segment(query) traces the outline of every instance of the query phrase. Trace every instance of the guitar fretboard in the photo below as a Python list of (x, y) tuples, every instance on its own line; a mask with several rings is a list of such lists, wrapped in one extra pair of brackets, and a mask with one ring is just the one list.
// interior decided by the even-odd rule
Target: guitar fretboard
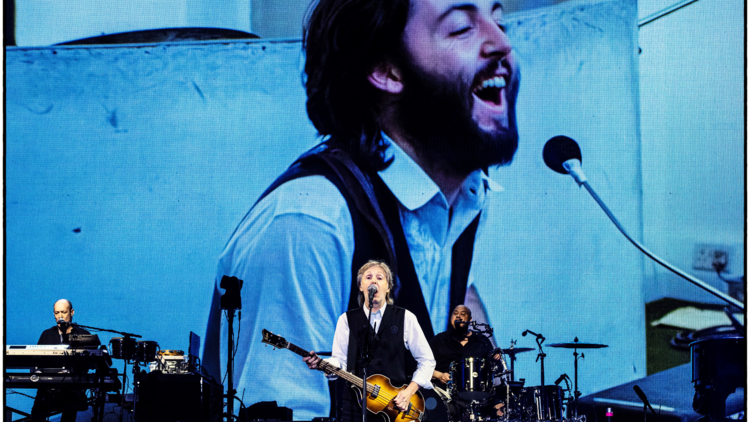
[[(359, 377), (346, 371), (334, 366), (328, 362), (321, 360), (318, 364), (318, 369), (330, 375), (335, 375), (340, 377), (356, 386), (362, 386), (363, 382), (362, 378)], [(309, 352), (287, 341), (286, 348), (303, 357), (311, 356)], [(370, 394), (377, 392), (377, 386), (369, 383), (367, 385), (367, 392)]]

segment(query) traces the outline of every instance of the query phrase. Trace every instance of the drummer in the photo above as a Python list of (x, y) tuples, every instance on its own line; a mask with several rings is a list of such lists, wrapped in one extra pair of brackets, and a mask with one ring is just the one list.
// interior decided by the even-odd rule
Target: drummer
[(468, 327), (472, 319), (471, 310), (462, 304), (455, 307), (450, 318), (450, 324), (447, 331), (438, 334), (431, 339), (429, 343), (436, 360), (436, 367), (433, 373), (432, 381), (435, 386), (445, 389), (447, 383), (450, 379), (450, 363), (472, 357), (477, 358), (500, 360), (500, 354), (490, 356), (493, 351), (493, 347), (489, 339), (482, 335), (472, 332)]

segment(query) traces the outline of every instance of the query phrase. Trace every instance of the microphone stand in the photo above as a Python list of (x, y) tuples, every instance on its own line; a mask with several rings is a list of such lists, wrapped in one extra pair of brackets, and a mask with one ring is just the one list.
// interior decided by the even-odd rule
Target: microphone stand
[(535, 333), (529, 330), (526, 330), (523, 335), (527, 333), (532, 334), (536, 336), (536, 340), (539, 351), (536, 361), (540, 361), (541, 371), (541, 385), (539, 393), (540, 403), (540, 407), (537, 408), (537, 414), (541, 414), (543, 412), (547, 412), (548, 410), (545, 391), (545, 376), (544, 359), (546, 355), (543, 351), (542, 347), (542, 343), (545, 341), (545, 337), (540, 334)]
[[(124, 346), (123, 352), (124, 354), (124, 362), (122, 390), (120, 406), (121, 406), (120, 420), (122, 420), (123, 416), (126, 391), (127, 384), (125, 379), (127, 371), (127, 368), (129, 357), (135, 352), (130, 350), (130, 343), (128, 340), (131, 338), (141, 338), (141, 335), (113, 330), (90, 326), (83, 325), (75, 323), (70, 323), (71, 326), (102, 332), (108, 332), (121, 335), (125, 338), (123, 342)], [(134, 366), (133, 371), (135, 376), (137, 365), (137, 361), (134, 361)], [(103, 420), (103, 405), (100, 410), (101, 416), (98, 420)]]
[(702, 289), (720, 299), (742, 310), (746, 309), (743, 303), (721, 292), (715, 288), (696, 278), (674, 267), (653, 254), (638, 242), (629, 236), (629, 235), (605, 204), (591, 187), (585, 179), (580, 181), (574, 176), (579, 185), (585, 187), (590, 194), (603, 210), (623, 235), (637, 248), (647, 256), (668, 270), (690, 282), (696, 286)]
[(367, 422), (367, 399), (368, 395), (367, 386), (367, 373), (368, 366), (372, 357), (371, 351), (370, 338), (371, 337), (370, 330), (373, 330), (371, 335), (375, 336), (375, 331), (371, 324), (372, 324), (372, 295), (369, 299), (368, 316), (368, 333), (365, 337), (363, 348), (361, 352), (361, 356), (363, 372), (362, 399), (362, 422)]

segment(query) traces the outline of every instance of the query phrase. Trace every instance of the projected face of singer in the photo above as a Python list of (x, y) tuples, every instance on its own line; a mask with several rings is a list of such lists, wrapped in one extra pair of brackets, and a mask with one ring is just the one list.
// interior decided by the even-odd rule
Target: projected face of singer
[(404, 47), (395, 73), (399, 81), (395, 118), (417, 154), (430, 161), (445, 164), (459, 174), (494, 165), (507, 164), (511, 162), (518, 145), (515, 105), (519, 84), (519, 72), (503, 22), (503, 8), (496, 0), (413, 0), (403, 38)]
[[(470, 310), (466, 306), (462, 305), (457, 305), (452, 314), (450, 322), (454, 329), (456, 329), (460, 331), (464, 331), (468, 329), (469, 323), (472, 319)], [(459, 323), (456, 322), (459, 321)]]
[(381, 308), (386, 299), (386, 295), (389, 291), (389, 284), (385, 272), (378, 266), (373, 266), (366, 270), (362, 277), (362, 281), (360, 285), (360, 291), (364, 294), (366, 299), (368, 296), (368, 288), (372, 285), (377, 286), (377, 292), (374, 297), (372, 310), (376, 311)]
[[(74, 311), (68, 301), (63, 299), (57, 301), (54, 305), (55, 323), (61, 319), (69, 323), (72, 322)], [(72, 330), (72, 326), (68, 326), (66, 332), (70, 332)]]

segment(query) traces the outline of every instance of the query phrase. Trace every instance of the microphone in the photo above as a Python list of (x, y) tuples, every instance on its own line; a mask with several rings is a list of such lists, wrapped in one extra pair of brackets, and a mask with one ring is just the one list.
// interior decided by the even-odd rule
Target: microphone
[(522, 335), (523, 336), (525, 337), (528, 333), (529, 331), (527, 330), (523, 332)]
[(64, 330), (68, 328), (67, 327), (71, 325), (71, 323), (61, 318), (57, 321), (57, 325)]
[(642, 390), (638, 385), (634, 385), (633, 388), (636, 393), (640, 399), (641, 399), (644, 404), (644, 406), (646, 406), (651, 410), (654, 415), (656, 415), (655, 411), (654, 410), (650, 404), (645, 394)]
[(554, 171), (563, 174), (570, 174), (576, 181), (581, 186), (587, 179), (581, 167), (582, 160), (582, 156), (580, 148), (574, 139), (564, 136), (555, 136), (546, 143), (543, 150), (543, 158), (547, 166)]
[(682, 271), (659, 258), (652, 253), (630, 236), (614, 215), (587, 182), (581, 167), (582, 154), (578, 144), (571, 138), (564, 136), (556, 136), (547, 141), (543, 150), (543, 157), (546, 165), (554, 171), (563, 174), (570, 174), (580, 186), (584, 186), (593, 198), (619, 230), (634, 246), (654, 261), (670, 271), (716, 297), (742, 310), (746, 309), (743, 303), (735, 299), (702, 281)]
[(368, 287), (368, 291), (369, 305), (370, 309), (372, 307), (374, 295), (376, 294), (378, 290), (377, 286), (373, 284)]

